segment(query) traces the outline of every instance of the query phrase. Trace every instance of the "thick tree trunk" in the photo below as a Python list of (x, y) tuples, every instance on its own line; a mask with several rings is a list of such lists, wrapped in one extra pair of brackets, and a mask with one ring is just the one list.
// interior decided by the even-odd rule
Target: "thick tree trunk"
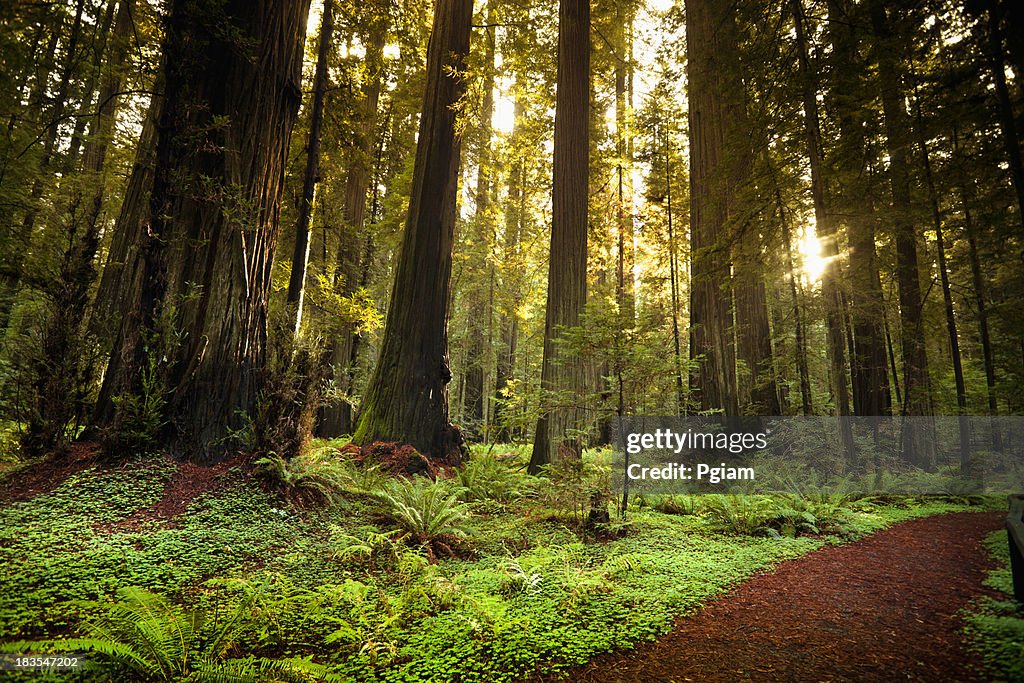
[[(137, 298), (130, 302), (114, 354), (122, 359), (117, 373), (107, 373), (107, 396), (147, 396), (153, 388), (145, 386), (149, 371), (158, 367), (170, 449), (198, 461), (215, 461), (228, 449), (230, 433), (248, 426), (263, 384), (272, 259), (278, 236), (281, 195), (289, 139), (301, 99), (300, 70), (309, 0), (206, 3), (176, 0), (171, 5), (165, 41), (165, 94), (157, 134), (155, 172), (142, 248), (142, 284)], [(132, 418), (123, 399), (114, 411), (114, 431), (128, 427)]]
[[(891, 185), (893, 218), (897, 260), (896, 271), (900, 308), (900, 326), (904, 367), (903, 415), (920, 416), (932, 414), (931, 391), (923, 325), (923, 302), (920, 287), (916, 233), (912, 214), (908, 152), (909, 130), (897, 63), (896, 51), (899, 47), (884, 6), (877, 0), (871, 6), (871, 20), (877, 42), (875, 54), (878, 65), (878, 78), (885, 122), (886, 146), (889, 156), (888, 173)], [(918, 431), (910, 428), (904, 436), (904, 454), (913, 464), (929, 469), (934, 466), (934, 443), (925, 429)]]
[(365, 444), (377, 441), (396, 441), (409, 444), (431, 457), (457, 463), (462, 457), (461, 434), (449, 423), (447, 386), (451, 379), (447, 347), (447, 323), (455, 221), (460, 141), (456, 133), (456, 114), (453, 108), (464, 92), (465, 84), (461, 76), (469, 46), (472, 12), (472, 0), (437, 0), (428, 52), (426, 81), (409, 209), (378, 362), (364, 397), (354, 442)]
[(742, 118), (744, 104), (736, 51), (738, 43), (731, 5), (723, 0), (689, 0), (686, 4), (690, 146), (691, 302), (690, 312), (691, 332), (690, 357), (697, 362), (697, 369), (690, 377), (691, 391), (698, 393), (702, 410), (723, 410), (726, 415), (739, 415), (730, 290), (729, 219), (734, 190), (727, 140), (727, 122), (734, 117)]
[(297, 334), (302, 322), (304, 293), (310, 245), (309, 232), (316, 187), (319, 180), (319, 169), (324, 103), (328, 86), (327, 64), (333, 31), (333, 0), (324, 0), (314, 78), (314, 91), (310, 119), (310, 127), (306, 149), (307, 153), (302, 192), (298, 202), (298, 216), (296, 221), (295, 238), (289, 283), (286, 298), (288, 304), (294, 312), (294, 329)]
[(587, 261), (590, 123), (590, 0), (559, 0), (559, 35), (552, 199), (552, 221), (541, 384), (545, 404), (538, 422), (529, 471), (535, 474), (544, 464), (581, 457), (583, 440), (578, 435), (585, 424), (580, 395), (585, 389), (584, 367), (581, 358), (562, 349), (558, 341), (563, 327), (576, 327), (587, 300)]

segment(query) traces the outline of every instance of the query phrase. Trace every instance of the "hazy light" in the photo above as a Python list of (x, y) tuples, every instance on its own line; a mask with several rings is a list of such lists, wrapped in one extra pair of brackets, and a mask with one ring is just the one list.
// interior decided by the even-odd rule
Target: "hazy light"
[(507, 135), (512, 132), (515, 122), (515, 102), (510, 98), (500, 94), (496, 97), (492, 120), (492, 125), (493, 129)]
[(828, 258), (822, 255), (822, 246), (820, 241), (813, 232), (813, 228), (809, 229), (805, 228), (798, 243), (798, 248), (801, 259), (803, 273), (809, 281), (816, 282), (820, 280), (829, 262)]

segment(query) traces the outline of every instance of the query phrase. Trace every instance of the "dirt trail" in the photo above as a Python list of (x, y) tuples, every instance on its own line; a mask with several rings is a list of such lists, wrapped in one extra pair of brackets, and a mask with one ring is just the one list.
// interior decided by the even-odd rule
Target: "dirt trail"
[(1004, 513), (958, 513), (905, 522), (850, 545), (826, 548), (780, 565), (775, 572), (756, 576), (688, 618), (679, 619), (671, 633), (639, 650), (606, 654), (567, 674), (572, 683), (599, 682), (608, 683), (710, 681), (839, 681), (874, 682), (913, 681), (969, 683), (982, 680), (978, 658), (963, 649), (959, 634), (962, 622), (957, 612), (974, 597), (988, 593), (981, 583), (992, 564), (980, 544), (987, 534), (1003, 526)]

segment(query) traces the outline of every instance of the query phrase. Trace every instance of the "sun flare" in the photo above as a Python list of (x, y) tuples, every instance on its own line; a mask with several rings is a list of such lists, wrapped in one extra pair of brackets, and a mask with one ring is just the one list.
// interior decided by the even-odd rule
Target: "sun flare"
[(802, 273), (809, 282), (819, 282), (830, 260), (822, 254), (822, 243), (815, 234), (813, 227), (803, 229), (798, 244), (798, 248), (802, 266)]

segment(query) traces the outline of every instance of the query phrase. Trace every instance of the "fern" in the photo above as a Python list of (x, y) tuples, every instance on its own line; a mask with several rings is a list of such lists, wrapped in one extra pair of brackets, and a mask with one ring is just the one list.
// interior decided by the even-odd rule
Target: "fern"
[(444, 550), (447, 541), (465, 539), (469, 533), (465, 523), (469, 517), (469, 506), (459, 501), (463, 489), (445, 481), (431, 482), (423, 478), (393, 480), (376, 496), (384, 506), (386, 514), (403, 530), (407, 532), (415, 541), (427, 545), (433, 551), (439, 548)]
[(200, 608), (190, 610), (172, 603), (166, 598), (141, 588), (129, 587), (118, 591), (119, 601), (111, 605), (91, 604), (106, 608), (106, 613), (84, 625), (86, 635), (76, 638), (50, 641), (7, 643), (3, 649), (9, 653), (41, 648), (58, 648), (64, 651), (87, 651), (98, 655), (98, 661), (91, 663), (112, 680), (178, 681), (252, 683), (268, 681), (328, 681), (341, 679), (327, 673), (325, 668), (305, 659), (272, 660), (258, 657), (228, 658), (237, 640), (254, 627), (249, 615), (252, 602), (247, 599), (225, 608), (212, 611)]

